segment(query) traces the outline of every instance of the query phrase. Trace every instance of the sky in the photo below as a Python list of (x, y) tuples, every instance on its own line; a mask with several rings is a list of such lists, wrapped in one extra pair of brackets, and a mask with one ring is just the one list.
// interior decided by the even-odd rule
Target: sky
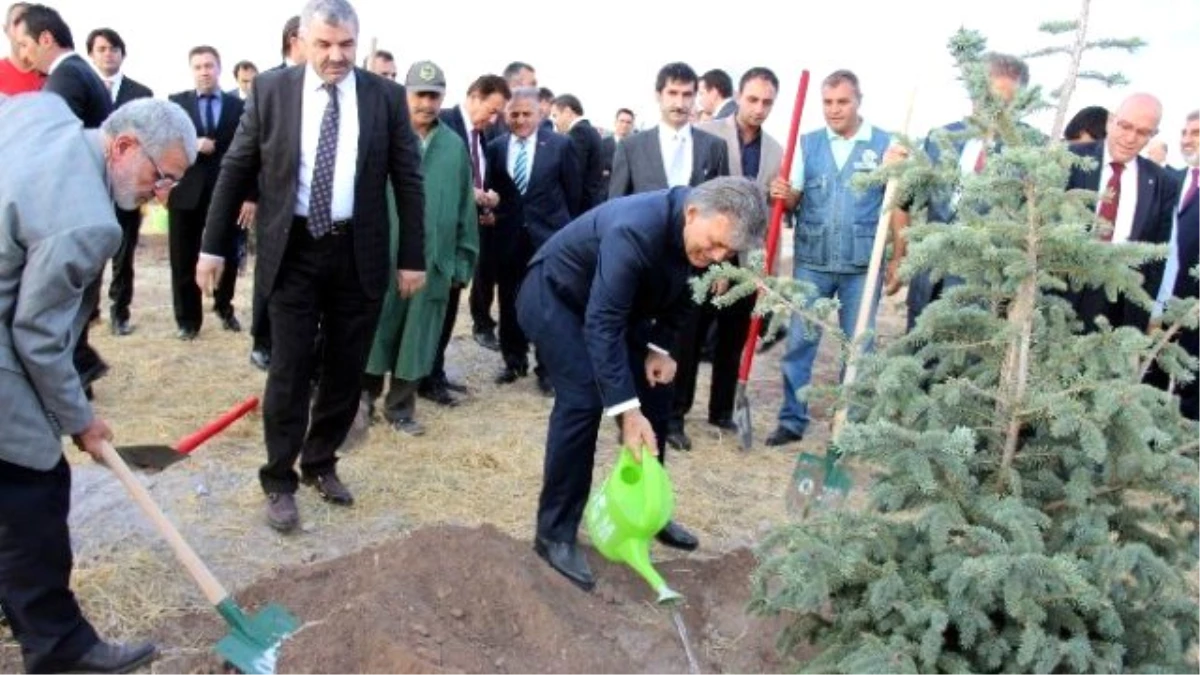
[[(960, 26), (982, 31), (993, 50), (1019, 54), (1071, 40), (1069, 36), (1049, 37), (1037, 31), (1043, 21), (1076, 18), (1081, 0), (940, 1), (844, 0), (821, 2), (761, 0), (740, 13), (734, 4), (706, 9), (663, 2), (627, 3), (582, 3), (542, 0), (507, 3), (461, 0), (451, 3), (360, 0), (354, 3), (361, 21), (359, 62), (373, 43), (396, 54), (401, 79), (412, 61), (433, 59), (448, 76), (447, 106), (461, 100), (469, 83), (481, 73), (499, 73), (510, 60), (526, 61), (537, 69), (539, 85), (578, 96), (593, 124), (609, 129), (618, 106), (636, 111), (639, 125), (652, 126), (659, 119), (653, 85), (658, 68), (671, 61), (687, 61), (698, 73), (721, 67), (736, 80), (750, 67), (765, 66), (775, 71), (781, 82), (778, 101), (766, 129), (784, 144), (802, 69), (811, 77), (800, 131), (821, 127), (820, 80), (835, 69), (849, 68), (858, 75), (864, 96), (861, 112), (866, 121), (890, 131), (900, 131), (911, 96), (913, 104), (911, 135), (962, 118), (971, 108), (946, 49), (947, 40)], [(124, 73), (150, 86), (160, 96), (191, 87), (186, 52), (200, 43), (215, 46), (223, 56), (223, 88), (233, 88), (232, 66), (247, 58), (263, 69), (279, 64), (280, 33), (287, 17), (300, 12), (304, 2), (209, 0), (201, 4), (140, 1), (51, 0), (71, 27), (81, 52), (88, 31), (103, 26), (118, 30), (128, 47)], [(1164, 115), (1159, 137), (1168, 142), (1171, 164), (1180, 165), (1179, 134), (1188, 112), (1200, 106), (1200, 78), (1181, 76), (1200, 62), (1200, 2), (1192, 0), (1091, 0), (1090, 39), (1139, 37), (1149, 44), (1135, 54), (1093, 51), (1084, 57), (1084, 70), (1121, 71), (1131, 84), (1116, 90), (1081, 80), (1070, 103), (1069, 114), (1089, 104), (1115, 108), (1126, 94), (1146, 90), (1164, 101)], [(1067, 57), (1056, 56), (1030, 60), (1031, 80), (1051, 90), (1066, 76)], [(1045, 115), (1031, 121), (1048, 132), (1053, 116)]]

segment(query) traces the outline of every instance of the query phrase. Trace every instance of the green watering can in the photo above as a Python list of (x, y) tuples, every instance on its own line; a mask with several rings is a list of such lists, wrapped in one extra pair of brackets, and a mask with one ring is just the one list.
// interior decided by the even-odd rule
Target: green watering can
[(595, 548), (608, 560), (627, 564), (646, 580), (658, 595), (657, 602), (666, 603), (682, 599), (682, 595), (670, 589), (651, 564), (649, 555), (650, 541), (670, 521), (673, 509), (673, 488), (668, 475), (659, 462), (647, 449), (643, 449), (641, 462), (636, 461), (628, 448), (622, 446), (614, 471), (591, 496), (585, 510), (586, 528)]

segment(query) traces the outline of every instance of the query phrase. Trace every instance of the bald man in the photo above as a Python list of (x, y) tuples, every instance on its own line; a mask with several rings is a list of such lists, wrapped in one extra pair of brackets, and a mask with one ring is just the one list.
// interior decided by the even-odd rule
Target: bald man
[[(1073, 168), (1066, 188), (1092, 190), (1101, 193), (1095, 209), (1102, 222), (1096, 233), (1099, 238), (1114, 245), (1136, 242), (1164, 244), (1170, 240), (1174, 209), (1178, 195), (1178, 187), (1155, 162), (1139, 155), (1158, 131), (1162, 115), (1162, 104), (1151, 94), (1139, 93), (1128, 96), (1108, 118), (1106, 138), (1102, 141), (1071, 145), (1070, 149), (1076, 154), (1096, 160), (1097, 166), (1090, 169)], [(1144, 330), (1149, 326), (1150, 313), (1123, 296), (1110, 303), (1102, 289), (1089, 288), (1067, 295), (1088, 331), (1095, 330), (1097, 316), (1105, 315), (1113, 326), (1130, 326)], [(1152, 298), (1157, 294), (1163, 273), (1163, 260), (1149, 262), (1142, 266), (1143, 286)]]

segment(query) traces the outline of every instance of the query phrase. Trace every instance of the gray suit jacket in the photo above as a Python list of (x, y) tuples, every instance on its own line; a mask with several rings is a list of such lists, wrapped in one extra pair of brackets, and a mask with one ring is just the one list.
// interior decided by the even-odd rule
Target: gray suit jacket
[[(609, 199), (640, 193), (668, 188), (667, 176), (662, 157), (657, 126), (628, 137), (616, 145), (609, 188)], [(694, 187), (715, 177), (730, 175), (730, 164), (725, 143), (718, 137), (693, 127), (692, 134), (693, 166), (689, 185)]]
[[(740, 153), (740, 143), (736, 123), (736, 115), (721, 119), (698, 123), (695, 127), (719, 137), (725, 141), (728, 153), (731, 176), (742, 176), (742, 161)], [(761, 134), (761, 157), (758, 175), (753, 177), (764, 189), (768, 188), (771, 181), (779, 176), (784, 150), (777, 141), (763, 130)]]
[(62, 459), (62, 435), (80, 433), (94, 417), (72, 362), (73, 347), (88, 319), (88, 312), (80, 312), (82, 294), (120, 245), (122, 234), (107, 185), (99, 131), (86, 131), (60, 96), (47, 93), (0, 99), (0, 165), (7, 169), (0, 177), (0, 418), (4, 427), (0, 439), (0, 460), (36, 470), (50, 470)]

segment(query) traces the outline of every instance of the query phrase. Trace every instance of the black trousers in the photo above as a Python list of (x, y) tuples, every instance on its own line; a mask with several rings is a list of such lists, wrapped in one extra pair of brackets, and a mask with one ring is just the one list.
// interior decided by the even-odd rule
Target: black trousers
[(31, 673), (62, 672), (100, 640), (94, 629), (83, 616), (69, 585), (73, 559), (68, 530), (68, 514), (70, 505), (71, 475), (67, 462), (64, 458), (50, 471), (36, 471), (0, 460), (0, 605), (21, 648), (26, 671)]
[(134, 261), (140, 233), (141, 215), (140, 210), (127, 210), (116, 208), (116, 214), (123, 233), (121, 245), (112, 260), (112, 279), (109, 286), (110, 316), (114, 319), (129, 321), (134, 287)]
[(491, 331), (496, 328), (497, 322), (491, 318), (491, 310), (498, 281), (501, 258), (497, 253), (497, 238), (496, 226), (481, 226), (479, 228), (479, 254), (474, 276), (469, 293), (469, 303), (474, 332)]
[(90, 344), (90, 337), (91, 319), (97, 317), (102, 285), (102, 278), (98, 275), (84, 290), (81, 300), (80, 312), (87, 315), (90, 319), (84, 325), (73, 351), (73, 364), (85, 388), (97, 379), (100, 372), (106, 365), (100, 355)]
[(672, 430), (683, 430), (685, 418), (693, 405), (701, 353), (710, 328), (715, 325), (716, 340), (712, 356), (712, 370), (708, 414), (709, 421), (727, 420), (732, 417), (740, 360), (748, 332), (756, 297), (751, 296), (723, 309), (719, 309), (707, 301), (702, 306), (693, 306), (678, 334), (678, 361), (670, 423)]
[[(555, 391), (554, 405), (550, 415), (542, 485), (537, 514), (537, 535), (551, 541), (574, 542), (591, 487), (597, 438), (604, 411), (583, 334), (583, 318), (566, 307), (544, 283), (540, 266), (535, 266), (521, 289), (519, 303), (520, 320), (538, 349), (539, 360), (544, 360)], [(629, 366), (643, 414), (650, 421), (656, 436), (660, 460), (665, 461), (667, 422), (672, 394), (670, 387), (651, 387), (645, 378), (646, 326), (640, 324), (629, 327), (628, 335)]]
[[(315, 241), (307, 231), (305, 219), (297, 218), (294, 222), (275, 288), (267, 301), (272, 330), (272, 357), (265, 390), (263, 415), (268, 461), (260, 470), (260, 481), (265, 492), (292, 493), (297, 489), (298, 479), (294, 466), (298, 457), (302, 474), (314, 477), (335, 471), (337, 448), (343, 443), (357, 412), (364, 370), (381, 308), (381, 298), (370, 299), (362, 289), (355, 260), (352, 223)], [(309, 413), (313, 372), (319, 360), (322, 369), (309, 422)], [(319, 325), (323, 338), (319, 352), (313, 349)]]
[[(251, 333), (254, 348), (270, 351), (271, 342), (269, 313), (267, 309), (267, 295), (270, 289), (263, 286), (258, 280), (258, 266), (256, 261), (253, 291), (252, 296), (252, 310)], [(261, 252), (262, 248), (261, 244), (264, 236), (263, 226), (259, 223), (255, 223), (256, 251)]]
[[(168, 212), (169, 224), (169, 253), (171, 269), (173, 304), (176, 323), (179, 328), (199, 331), (203, 322), (203, 310), (201, 292), (195, 281), (195, 272), (200, 253), (207, 210), (207, 201), (202, 201), (204, 208), (186, 210), (172, 209)], [(234, 295), (238, 270), (235, 242), (230, 241), (224, 252), (225, 263), (222, 276), (214, 293), (214, 311), (222, 317), (233, 313), (232, 299)]]
[(502, 354), (506, 366), (522, 370), (528, 370), (528, 359), (529, 341), (518, 320), (516, 307), (518, 291), (525, 276), (529, 262), (536, 250), (526, 227), (513, 228), (509, 227), (496, 232), (500, 236), (496, 242), (495, 251), (499, 258), (497, 285), (499, 300), (499, 340)]

